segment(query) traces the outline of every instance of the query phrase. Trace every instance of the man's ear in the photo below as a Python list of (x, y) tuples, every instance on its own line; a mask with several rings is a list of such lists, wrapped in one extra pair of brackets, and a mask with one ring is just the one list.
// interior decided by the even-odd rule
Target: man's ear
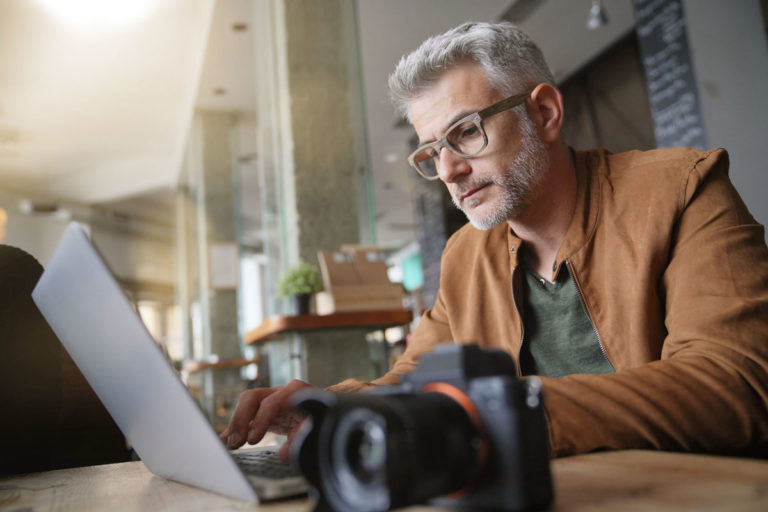
[(563, 101), (561, 92), (553, 85), (546, 83), (542, 83), (535, 87), (531, 94), (531, 99), (529, 107), (529, 115), (541, 131), (542, 140), (546, 142), (552, 142), (559, 139), (563, 121)]

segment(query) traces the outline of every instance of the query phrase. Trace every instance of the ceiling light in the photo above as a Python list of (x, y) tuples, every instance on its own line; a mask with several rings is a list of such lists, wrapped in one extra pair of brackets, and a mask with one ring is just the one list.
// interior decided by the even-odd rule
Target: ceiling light
[(26, 215), (33, 215), (51, 217), (57, 220), (66, 222), (72, 219), (72, 213), (69, 209), (61, 207), (60, 205), (54, 202), (44, 201), (35, 201), (28, 199), (21, 199), (19, 202), (19, 208), (20, 212)]
[(608, 20), (606, 13), (601, 0), (593, 0), (589, 12), (586, 25), (589, 30), (594, 30), (606, 24)]
[(48, 214), (56, 212), (59, 208), (58, 204), (51, 202), (43, 202), (41, 201), (37, 202), (27, 199), (21, 199), (19, 202), (19, 209), (22, 213), (27, 215), (38, 214)]

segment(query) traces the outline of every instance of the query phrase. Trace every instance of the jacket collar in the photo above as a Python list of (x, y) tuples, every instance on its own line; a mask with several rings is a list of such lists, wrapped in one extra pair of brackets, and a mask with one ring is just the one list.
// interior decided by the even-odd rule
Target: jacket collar
[[(559, 249), (553, 268), (553, 276), (556, 276), (563, 261), (570, 258), (577, 252), (592, 238), (596, 226), (600, 208), (600, 192), (599, 178), (600, 174), (605, 172), (605, 150), (599, 149), (587, 151), (575, 151), (571, 149), (577, 180), (577, 198), (573, 216), (568, 229)], [(498, 228), (507, 230), (507, 244), (510, 256), (510, 264), (513, 269), (518, 263), (518, 255), (522, 240), (504, 223)]]
[(600, 174), (604, 173), (605, 160), (604, 156), (605, 150), (598, 149), (587, 151), (571, 151), (577, 178), (577, 200), (572, 219), (563, 241), (558, 251), (556, 262), (556, 268), (565, 260), (570, 258), (589, 242), (593, 235), (596, 227), (601, 203)]

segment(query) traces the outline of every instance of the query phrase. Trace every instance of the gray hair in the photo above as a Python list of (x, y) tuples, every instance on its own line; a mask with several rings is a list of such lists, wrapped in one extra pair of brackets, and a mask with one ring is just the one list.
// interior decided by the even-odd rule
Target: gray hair
[(472, 61), (483, 69), (491, 85), (504, 95), (511, 95), (544, 82), (554, 84), (554, 78), (538, 46), (517, 26), (509, 22), (491, 23), (467, 22), (442, 34), (431, 37), (422, 43), (418, 49), (401, 58), (395, 70), (389, 77), (390, 98), (397, 112), (410, 121), (409, 107), (411, 102), (437, 81), (444, 72), (463, 62)]

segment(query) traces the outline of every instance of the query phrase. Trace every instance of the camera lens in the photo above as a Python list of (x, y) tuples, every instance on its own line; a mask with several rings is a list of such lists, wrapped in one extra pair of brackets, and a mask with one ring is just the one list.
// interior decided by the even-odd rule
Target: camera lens
[(477, 454), (477, 432), (463, 408), (452, 399), (439, 393), (424, 393), (416, 395), (370, 396), (363, 400), (358, 397), (345, 397), (331, 415), (324, 419), (318, 441), (319, 459), (322, 467), (320, 478), (326, 495), (334, 510), (345, 511), (372, 512), (423, 502), (432, 497), (453, 492), (463, 487), (476, 470)]
[[(387, 459), (386, 455), (387, 445), (385, 433), (386, 421), (383, 415), (369, 408), (356, 407), (341, 411), (338, 421), (324, 424), (333, 430), (328, 435), (327, 444), (320, 449), (329, 451), (327, 458), (321, 455), (321, 460), (328, 460), (330, 464), (323, 476), (325, 487), (331, 501), (345, 502), (348, 509), (363, 512), (386, 510), (388, 506), (386, 463)], [(346, 510), (336, 504), (335, 509)]]
[(362, 482), (369, 483), (374, 479), (377, 472), (381, 471), (386, 460), (386, 453), (385, 434), (381, 424), (375, 421), (367, 420), (356, 426), (350, 431), (346, 449), (347, 462), (354, 475)]

